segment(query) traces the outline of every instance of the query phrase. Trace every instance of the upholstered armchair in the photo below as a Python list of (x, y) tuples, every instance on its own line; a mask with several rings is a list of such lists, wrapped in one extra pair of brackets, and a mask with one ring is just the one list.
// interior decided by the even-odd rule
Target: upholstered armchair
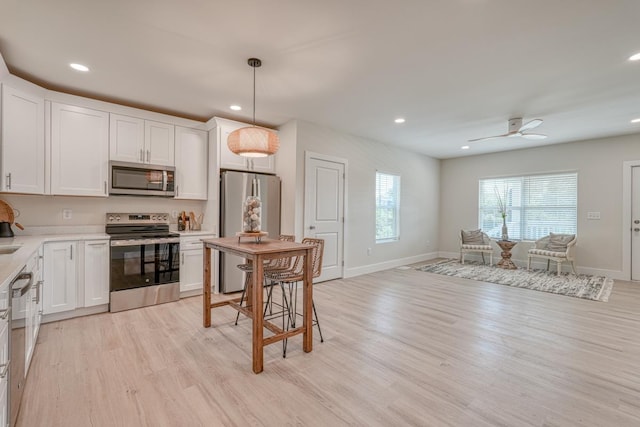
[(459, 237), (460, 245), (460, 262), (464, 265), (464, 258), (466, 253), (481, 253), (484, 264), (486, 262), (484, 254), (489, 254), (490, 260), (490, 265), (492, 265), (492, 261), (493, 249), (491, 245), (491, 240), (488, 235), (480, 230), (461, 230)]
[(549, 235), (537, 240), (534, 247), (528, 251), (528, 263), (527, 268), (529, 271), (532, 258), (541, 258), (547, 260), (547, 271), (549, 268), (551, 260), (557, 264), (557, 274), (559, 277), (561, 270), (561, 264), (569, 261), (573, 274), (577, 274), (575, 268), (574, 249), (577, 239), (576, 235), (572, 234), (560, 234), (550, 233)]

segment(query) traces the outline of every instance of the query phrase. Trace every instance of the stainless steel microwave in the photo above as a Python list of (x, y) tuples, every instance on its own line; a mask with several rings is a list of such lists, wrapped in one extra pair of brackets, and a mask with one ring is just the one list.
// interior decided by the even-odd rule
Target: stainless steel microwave
[(127, 162), (111, 161), (110, 164), (109, 187), (109, 195), (116, 195), (154, 196), (169, 197), (173, 197), (175, 193), (174, 189), (175, 181), (175, 167), (168, 166), (131, 163)]

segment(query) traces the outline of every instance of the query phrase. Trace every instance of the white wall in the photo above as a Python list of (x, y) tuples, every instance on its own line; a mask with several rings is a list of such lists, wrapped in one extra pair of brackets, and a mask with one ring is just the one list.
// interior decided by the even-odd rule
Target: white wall
[[(293, 228), (297, 237), (303, 236), (304, 170), (305, 150), (345, 159), (348, 163), (346, 184), (345, 255), (345, 277), (379, 270), (411, 262), (415, 262), (435, 256), (438, 236), (439, 170), (439, 161), (426, 156), (406, 151), (364, 138), (346, 134), (310, 122), (296, 121), (285, 124), (286, 135), (295, 135), (296, 148), (295, 175), (295, 182), (283, 188), (283, 218), (294, 218)], [(400, 241), (381, 244), (375, 244), (375, 170), (399, 174), (401, 178)], [(291, 224), (283, 224), (283, 231), (289, 231)], [(290, 165), (278, 164), (279, 171)], [(367, 256), (367, 248), (372, 248), (372, 254)], [(288, 137), (286, 143), (291, 143)]]
[[(640, 136), (636, 134), (610, 138), (585, 141), (484, 155), (443, 160), (441, 164), (441, 182), (439, 247), (442, 255), (455, 255), (458, 251), (458, 233), (461, 228), (478, 228), (478, 182), (480, 178), (523, 175), (561, 171), (578, 171), (578, 212), (576, 261), (579, 271), (606, 275), (622, 279), (622, 179), (623, 161), (640, 160)], [(520, 243), (513, 250), (513, 259), (526, 265), (526, 251), (531, 247), (531, 243)], [(587, 220), (587, 212), (600, 212), (601, 220)]]

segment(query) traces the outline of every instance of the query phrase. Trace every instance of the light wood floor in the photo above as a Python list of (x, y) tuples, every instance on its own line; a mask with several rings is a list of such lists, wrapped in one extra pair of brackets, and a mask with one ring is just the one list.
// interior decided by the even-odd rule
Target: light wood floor
[(234, 327), (235, 311), (226, 307), (213, 310), (213, 328), (201, 327), (201, 301), (199, 296), (168, 304), (119, 313), (97, 315), (43, 325), (27, 383), (18, 426), (225, 426), (266, 425), (335, 426), (346, 425), (377, 426), (419, 425), (429, 426), (640, 426), (640, 284), (616, 282), (608, 304), (409, 270), (393, 270), (315, 285), (314, 292), (325, 340), (322, 345), (314, 328), (314, 352), (305, 355), (301, 348), (301, 337), (290, 340), (287, 358), (283, 360), (279, 343), (266, 347), (264, 373), (252, 374), (250, 321), (244, 318)]

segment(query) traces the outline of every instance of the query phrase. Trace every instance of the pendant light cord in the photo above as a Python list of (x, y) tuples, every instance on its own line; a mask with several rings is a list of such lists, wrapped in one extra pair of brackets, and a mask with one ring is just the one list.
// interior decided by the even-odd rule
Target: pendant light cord
[(253, 66), (253, 126), (255, 127), (255, 109), (256, 100), (255, 102), (256, 96), (256, 68), (257, 67)]

